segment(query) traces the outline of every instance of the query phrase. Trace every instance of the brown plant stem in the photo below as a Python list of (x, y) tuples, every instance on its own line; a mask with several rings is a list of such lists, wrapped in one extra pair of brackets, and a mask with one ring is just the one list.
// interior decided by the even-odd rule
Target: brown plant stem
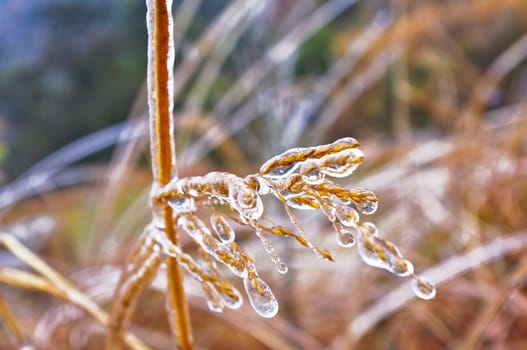
[[(153, 176), (157, 186), (162, 186), (167, 184), (175, 173), (175, 149), (173, 135), (172, 104), (173, 98), (172, 82), (173, 67), (172, 24), (171, 1), (161, 0), (147, 0), (149, 32), (149, 58), (148, 63), (149, 77), (149, 90), (151, 150), (153, 165)], [(184, 292), (182, 274), (177, 261), (174, 257), (167, 257), (168, 299), (168, 316), (171, 327), (175, 334), (180, 347), (185, 350), (192, 348), (192, 339), (189, 314)], [(168, 206), (163, 206), (156, 215), (164, 222), (165, 231), (171, 242), (175, 245), (179, 244), (173, 220), (173, 210)]]

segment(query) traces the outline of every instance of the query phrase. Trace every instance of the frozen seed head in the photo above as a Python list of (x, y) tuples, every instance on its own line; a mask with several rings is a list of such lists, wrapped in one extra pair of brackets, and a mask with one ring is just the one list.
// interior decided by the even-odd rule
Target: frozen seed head
[[(157, 232), (158, 238), (165, 235), (164, 228), (157, 224), (156, 218), (161, 217), (166, 204), (173, 209), (177, 229), (184, 232), (198, 244), (202, 262), (198, 263), (167, 239), (159, 239), (159, 244), (166, 255), (175, 257), (202, 286), (207, 298), (207, 304), (212, 311), (221, 312), (224, 307), (236, 309), (242, 305), (242, 298), (239, 292), (222, 277), (215, 264), (220, 261), (235, 275), (242, 279), (251, 305), (258, 314), (267, 318), (275, 316), (278, 311), (278, 303), (270, 288), (258, 275), (254, 259), (237, 245), (235, 233), (229, 222), (235, 222), (251, 229), (260, 239), (263, 247), (275, 265), (277, 271), (282, 274), (288, 271), (287, 265), (280, 259), (267, 236), (272, 235), (292, 238), (325, 260), (334, 260), (330, 252), (313, 243), (295, 215), (296, 210), (317, 210), (324, 214), (335, 230), (337, 244), (347, 249), (357, 244), (360, 258), (368, 265), (386, 270), (397, 276), (413, 278), (412, 287), (416, 295), (423, 299), (432, 299), (436, 292), (433, 284), (414, 275), (414, 265), (405, 258), (395, 244), (379, 237), (377, 228), (373, 223), (361, 221), (361, 215), (372, 215), (378, 208), (378, 199), (372, 191), (362, 188), (346, 188), (334, 182), (330, 179), (350, 176), (364, 160), (364, 155), (359, 148), (359, 144), (354, 138), (342, 138), (332, 143), (315, 147), (293, 148), (273, 157), (263, 164), (258, 173), (249, 175), (243, 178), (226, 172), (213, 172), (200, 176), (172, 180), (168, 185), (152, 192), (155, 217), (153, 227)], [(272, 195), (281, 202), (294, 229), (276, 225), (266, 226), (272, 219), (264, 217), (264, 203), (262, 197), (266, 195)], [(215, 207), (216, 202), (228, 207), (229, 213)], [(208, 215), (210, 220), (201, 220)]]

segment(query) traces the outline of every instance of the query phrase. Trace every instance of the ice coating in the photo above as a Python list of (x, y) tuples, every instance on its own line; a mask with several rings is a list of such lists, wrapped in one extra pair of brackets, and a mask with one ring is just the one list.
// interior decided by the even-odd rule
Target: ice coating
[(398, 248), (392, 243), (378, 237), (363, 233), (360, 234), (358, 239), (359, 253), (363, 261), (372, 266), (385, 269), (399, 276), (408, 276), (413, 273), (413, 265), (403, 257)]
[(377, 210), (378, 206), (378, 199), (374, 193), (368, 190), (360, 188), (357, 188), (350, 192), (351, 199), (359, 212), (368, 215), (373, 214)]
[(178, 214), (194, 212), (196, 210), (195, 203), (193, 198), (183, 197), (174, 196), (167, 201), (168, 205), (174, 210), (174, 212)]
[(229, 224), (224, 217), (216, 213), (213, 213), (210, 218), (211, 226), (218, 236), (223, 242), (229, 243), (235, 240), (235, 232)]
[(354, 148), (349, 148), (341, 151), (337, 153), (326, 156), (320, 159), (320, 171), (325, 174), (329, 176), (336, 177), (346, 177), (352, 174), (358, 167), (364, 159), (364, 155), (360, 149)]
[(255, 220), (261, 217), (263, 213), (263, 204), (259, 194), (244, 183), (238, 182), (229, 186), (229, 202), (234, 209), (239, 213), (242, 220)]

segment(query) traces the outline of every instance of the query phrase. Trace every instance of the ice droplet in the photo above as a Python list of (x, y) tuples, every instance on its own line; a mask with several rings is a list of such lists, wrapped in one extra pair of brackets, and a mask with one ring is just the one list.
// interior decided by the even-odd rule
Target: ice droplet
[(229, 197), (230, 203), (235, 210), (244, 218), (251, 220), (256, 220), (262, 216), (263, 212), (263, 203), (256, 190), (253, 190), (244, 184), (238, 184), (232, 184), (229, 188)]
[(358, 212), (354, 209), (348, 206), (336, 206), (336, 218), (342, 225), (350, 227), (355, 227), (360, 218)]
[(347, 248), (352, 247), (355, 243), (355, 238), (354, 234), (350, 231), (346, 229), (340, 229), (337, 233), (337, 237), (336, 239), (338, 244), (342, 247)]
[(220, 313), (223, 312), (223, 306), (221, 302), (219, 302), (216, 300), (207, 299), (207, 305), (209, 309), (210, 310), (214, 312)]
[(265, 236), (261, 229), (257, 228), (255, 232), (260, 239), (264, 248), (266, 252), (270, 255), (273, 262), (276, 266), (278, 272), (284, 274), (288, 271), (288, 268), (286, 264), (282, 262), (280, 258), (276, 253), (273, 246)]
[(434, 298), (436, 294), (436, 289), (434, 285), (430, 282), (423, 279), (419, 277), (416, 277), (412, 282), (412, 287), (413, 291), (417, 297), (418, 297), (425, 300), (429, 300)]
[(372, 214), (377, 210), (378, 206), (378, 201), (364, 201), (362, 202), (355, 202), (357, 209), (362, 213), (368, 215)]
[(288, 272), (288, 267), (286, 263), (280, 261), (280, 262), (277, 263), (276, 266), (279, 273), (284, 274)]
[(378, 199), (374, 193), (366, 189), (359, 188), (351, 190), (353, 201), (357, 209), (362, 213), (368, 215), (373, 214), (377, 210), (378, 206)]
[(399, 259), (393, 263), (392, 270), (389, 270), (393, 273), (399, 276), (404, 277), (411, 275), (414, 271), (414, 267), (412, 263), (408, 260), (403, 258)]
[(211, 311), (215, 312), (220, 313), (223, 311), (224, 307), (219, 296), (216, 292), (212, 285), (204, 282), (202, 282), (202, 288), (205, 293), (207, 297), (207, 305)]
[(203, 233), (202, 231), (194, 221), (190, 219), (186, 216), (180, 216), (178, 220), (178, 225), (182, 227), (185, 232), (195, 240), (199, 242), (201, 242), (201, 241), (203, 237)]
[(178, 214), (188, 213), (196, 211), (195, 203), (193, 198), (181, 197), (177, 196), (173, 196), (167, 201), (168, 205)]
[(235, 232), (229, 224), (224, 217), (216, 213), (214, 213), (210, 218), (211, 225), (213, 229), (216, 233), (222, 242), (229, 243), (234, 241), (235, 237)]
[(392, 243), (377, 237), (365, 234), (360, 234), (358, 239), (359, 250), (359, 254), (365, 263), (369, 265), (387, 270), (399, 276), (407, 276), (413, 273), (413, 266), (409, 261), (404, 258), (396, 246)]
[(241, 295), (237, 289), (233, 287), (231, 287), (232, 295), (224, 291), (219, 291), (217, 290), (219, 298), (220, 298), (223, 304), (227, 307), (231, 309), (236, 309), (240, 308), (243, 303), (243, 299)]
[(243, 279), (243, 281), (250, 303), (254, 310), (261, 316), (265, 318), (272, 318), (277, 314), (279, 307), (278, 303), (270, 288), (264, 281), (257, 277), (250, 278), (248, 277)]

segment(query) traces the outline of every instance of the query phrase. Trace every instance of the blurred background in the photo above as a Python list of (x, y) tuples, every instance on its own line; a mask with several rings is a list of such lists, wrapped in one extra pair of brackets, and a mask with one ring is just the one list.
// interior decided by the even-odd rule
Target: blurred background
[[(291, 147), (320, 145), (348, 135), (360, 141), (367, 159), (355, 174), (341, 182), (346, 185), (368, 187), (380, 197), (380, 209), (368, 219), (377, 225), (382, 236), (395, 242), (416, 267), (416, 271), (438, 284), (437, 297), (431, 301), (417, 300), (405, 281), (361, 263), (355, 248), (344, 249), (335, 244), (333, 227), (321, 216), (298, 213), (312, 239), (335, 254), (336, 263), (325, 262), (288, 239), (272, 240), (289, 269), (287, 275), (279, 275), (252, 232), (239, 232), (240, 244), (253, 255), (281, 305), (277, 318), (262, 320), (246, 304), (239, 311), (210, 312), (198, 287), (189, 279), (187, 287), (197, 348), (232, 349), (444, 349), (523, 349), (527, 347), (527, 114), (527, 2), (523, 0), (254, 0), (212, 1), (174, 0), (176, 61), (175, 74), (176, 142), (179, 176), (202, 175), (209, 171), (227, 171), (243, 176), (255, 172), (266, 159)], [(146, 53), (145, 3), (138, 1), (2, 0), (0, 10), (0, 226), (65, 275), (107, 309), (127, 250), (149, 219), (148, 194), (151, 185), (145, 91)], [(35, 348), (99, 349), (104, 331), (75, 309), (48, 296), (1, 285), (5, 300), (16, 305), (15, 315)], [(131, 330), (155, 348), (170, 348), (168, 328), (164, 316), (163, 281), (158, 281), (142, 296)], [(26, 268), (6, 250), (0, 250), (0, 267)], [(4, 327), (0, 327), (0, 348), (10, 348), (12, 340)], [(276, 218), (286, 213), (272, 200), (266, 210)]]

